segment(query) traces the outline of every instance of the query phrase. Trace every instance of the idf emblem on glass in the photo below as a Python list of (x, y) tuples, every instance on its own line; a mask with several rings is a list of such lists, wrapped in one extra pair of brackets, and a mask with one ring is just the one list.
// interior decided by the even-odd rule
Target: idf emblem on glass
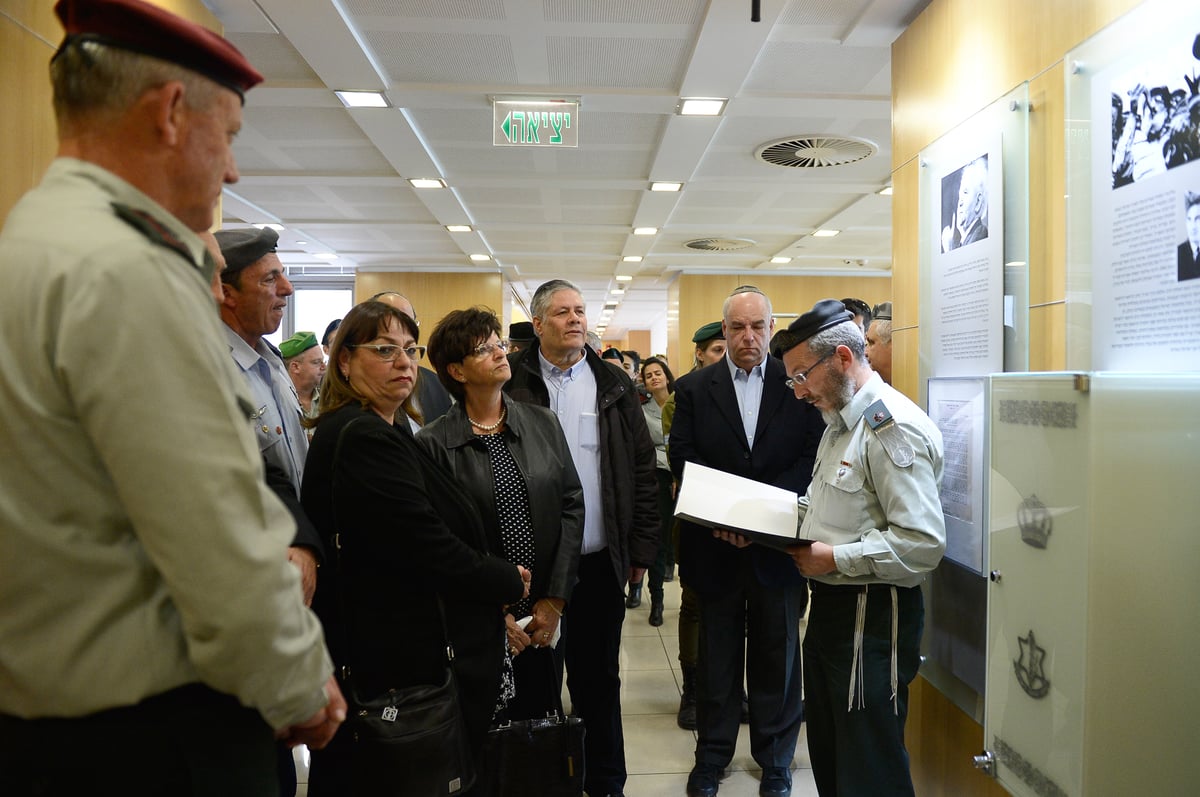
[(1022, 541), (1033, 547), (1041, 549), (1046, 549), (1053, 524), (1051, 513), (1045, 505), (1034, 493), (1027, 498), (1018, 506), (1017, 517)]
[(1017, 680), (1025, 693), (1035, 699), (1041, 699), (1049, 693), (1050, 682), (1046, 677), (1043, 666), (1045, 660), (1046, 650), (1038, 646), (1035, 640), (1034, 633), (1031, 628), (1027, 636), (1019, 638), (1020, 656), (1018, 660), (1014, 661), (1014, 668)]

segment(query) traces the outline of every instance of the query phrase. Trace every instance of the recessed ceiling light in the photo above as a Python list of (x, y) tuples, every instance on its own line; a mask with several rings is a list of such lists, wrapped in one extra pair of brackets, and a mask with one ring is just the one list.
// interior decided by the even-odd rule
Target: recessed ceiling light
[(635, 235), (655, 235), (658, 231), (658, 227), (635, 227), (633, 233)]
[(677, 192), (681, 190), (683, 184), (680, 182), (666, 182), (659, 181), (655, 182), (651, 182), (650, 191), (669, 192)]
[(609, 311), (615, 309), (620, 303), (616, 301), (608, 301), (604, 303), (604, 310)]
[(812, 233), (813, 237), (833, 237), (839, 234), (841, 230), (825, 229), (820, 229)]
[(309, 242), (302, 240), (298, 240), (300, 241), (296, 241), (296, 244), (301, 246), (309, 244), (307, 243)]
[(622, 288), (616, 288), (611, 291), (611, 295), (618, 296), (622, 296), (627, 292)]
[(408, 180), (414, 188), (446, 188), (445, 182), (439, 178), (409, 178)]
[(635, 263), (640, 262), (643, 260), (642, 256), (631, 255), (629, 256), (624, 256), (622, 259), (623, 262), (628, 262)]
[(474, 261), (488, 261), (492, 258), (486, 254), (471, 254), (470, 259)]
[(282, 231), (286, 228), (283, 225), (275, 223), (260, 223), (258, 224), (253, 224), (253, 226), (259, 229), (263, 229), (268, 228), (278, 232)]
[(723, 112), (728, 99), (718, 98), (682, 98), (679, 108), (679, 115), (708, 116), (719, 116)]
[(792, 258), (784, 256), (777, 256), (771, 258), (770, 262), (776, 264), (785, 264), (791, 262)]
[(338, 259), (338, 255), (333, 253), (317, 253), (313, 255), (314, 258), (327, 261), (333, 261)]
[(363, 91), (335, 90), (335, 94), (347, 108), (386, 108), (390, 105), (382, 92), (374, 91)]
[(630, 282), (633, 280), (633, 276), (629, 275), (618, 275), (614, 278), (619, 282)]
[(449, 232), (472, 232), (473, 228), (469, 225), (446, 225), (446, 230)]
[(893, 195), (893, 185), (888, 185), (878, 192), (879, 195), (888, 196)]

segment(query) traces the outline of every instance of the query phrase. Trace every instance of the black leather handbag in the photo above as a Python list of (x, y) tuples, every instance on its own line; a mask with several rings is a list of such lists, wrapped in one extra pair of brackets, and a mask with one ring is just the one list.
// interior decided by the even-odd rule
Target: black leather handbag
[(585, 768), (584, 747), (585, 728), (581, 718), (574, 716), (563, 716), (556, 712), (545, 718), (509, 722), (489, 730), (485, 744), (483, 760), (492, 788), (489, 793), (494, 797), (580, 797), (583, 793)]

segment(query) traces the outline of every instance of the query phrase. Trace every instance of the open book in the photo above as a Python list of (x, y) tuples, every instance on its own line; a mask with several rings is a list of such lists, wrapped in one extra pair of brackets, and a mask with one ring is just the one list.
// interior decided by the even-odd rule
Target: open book
[(749, 536), (756, 542), (780, 548), (809, 542), (798, 537), (797, 493), (703, 466), (688, 461), (684, 467), (683, 478), (678, 494), (675, 513), (676, 517), (710, 528), (719, 528)]

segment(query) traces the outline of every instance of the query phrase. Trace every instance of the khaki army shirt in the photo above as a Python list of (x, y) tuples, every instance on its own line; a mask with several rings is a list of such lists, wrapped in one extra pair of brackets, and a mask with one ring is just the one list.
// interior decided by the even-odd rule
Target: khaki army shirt
[(285, 559), (295, 528), (282, 503), (266, 488), (259, 451), (247, 420), (254, 407), (231, 360), (207, 283), (212, 270), (201, 241), (161, 207), (118, 177), (92, 164), (61, 157), (11, 212), (0, 235), (0, 493), (0, 712), (23, 717), (76, 716), (127, 704), (199, 680), (255, 709), (276, 729), (306, 719), (327, 703), (322, 688), (332, 669), (318, 621), (303, 605), (297, 571)]
[(828, 424), (819, 445), (813, 479), (805, 496), (800, 499), (800, 537), (833, 545), (837, 573), (815, 577), (816, 581), (836, 585), (879, 583), (908, 587), (917, 585), (942, 559), (947, 538), (939, 493), (943, 469), (943, 446), (940, 431), (919, 407), (874, 374), (839, 413), (844, 424)]

